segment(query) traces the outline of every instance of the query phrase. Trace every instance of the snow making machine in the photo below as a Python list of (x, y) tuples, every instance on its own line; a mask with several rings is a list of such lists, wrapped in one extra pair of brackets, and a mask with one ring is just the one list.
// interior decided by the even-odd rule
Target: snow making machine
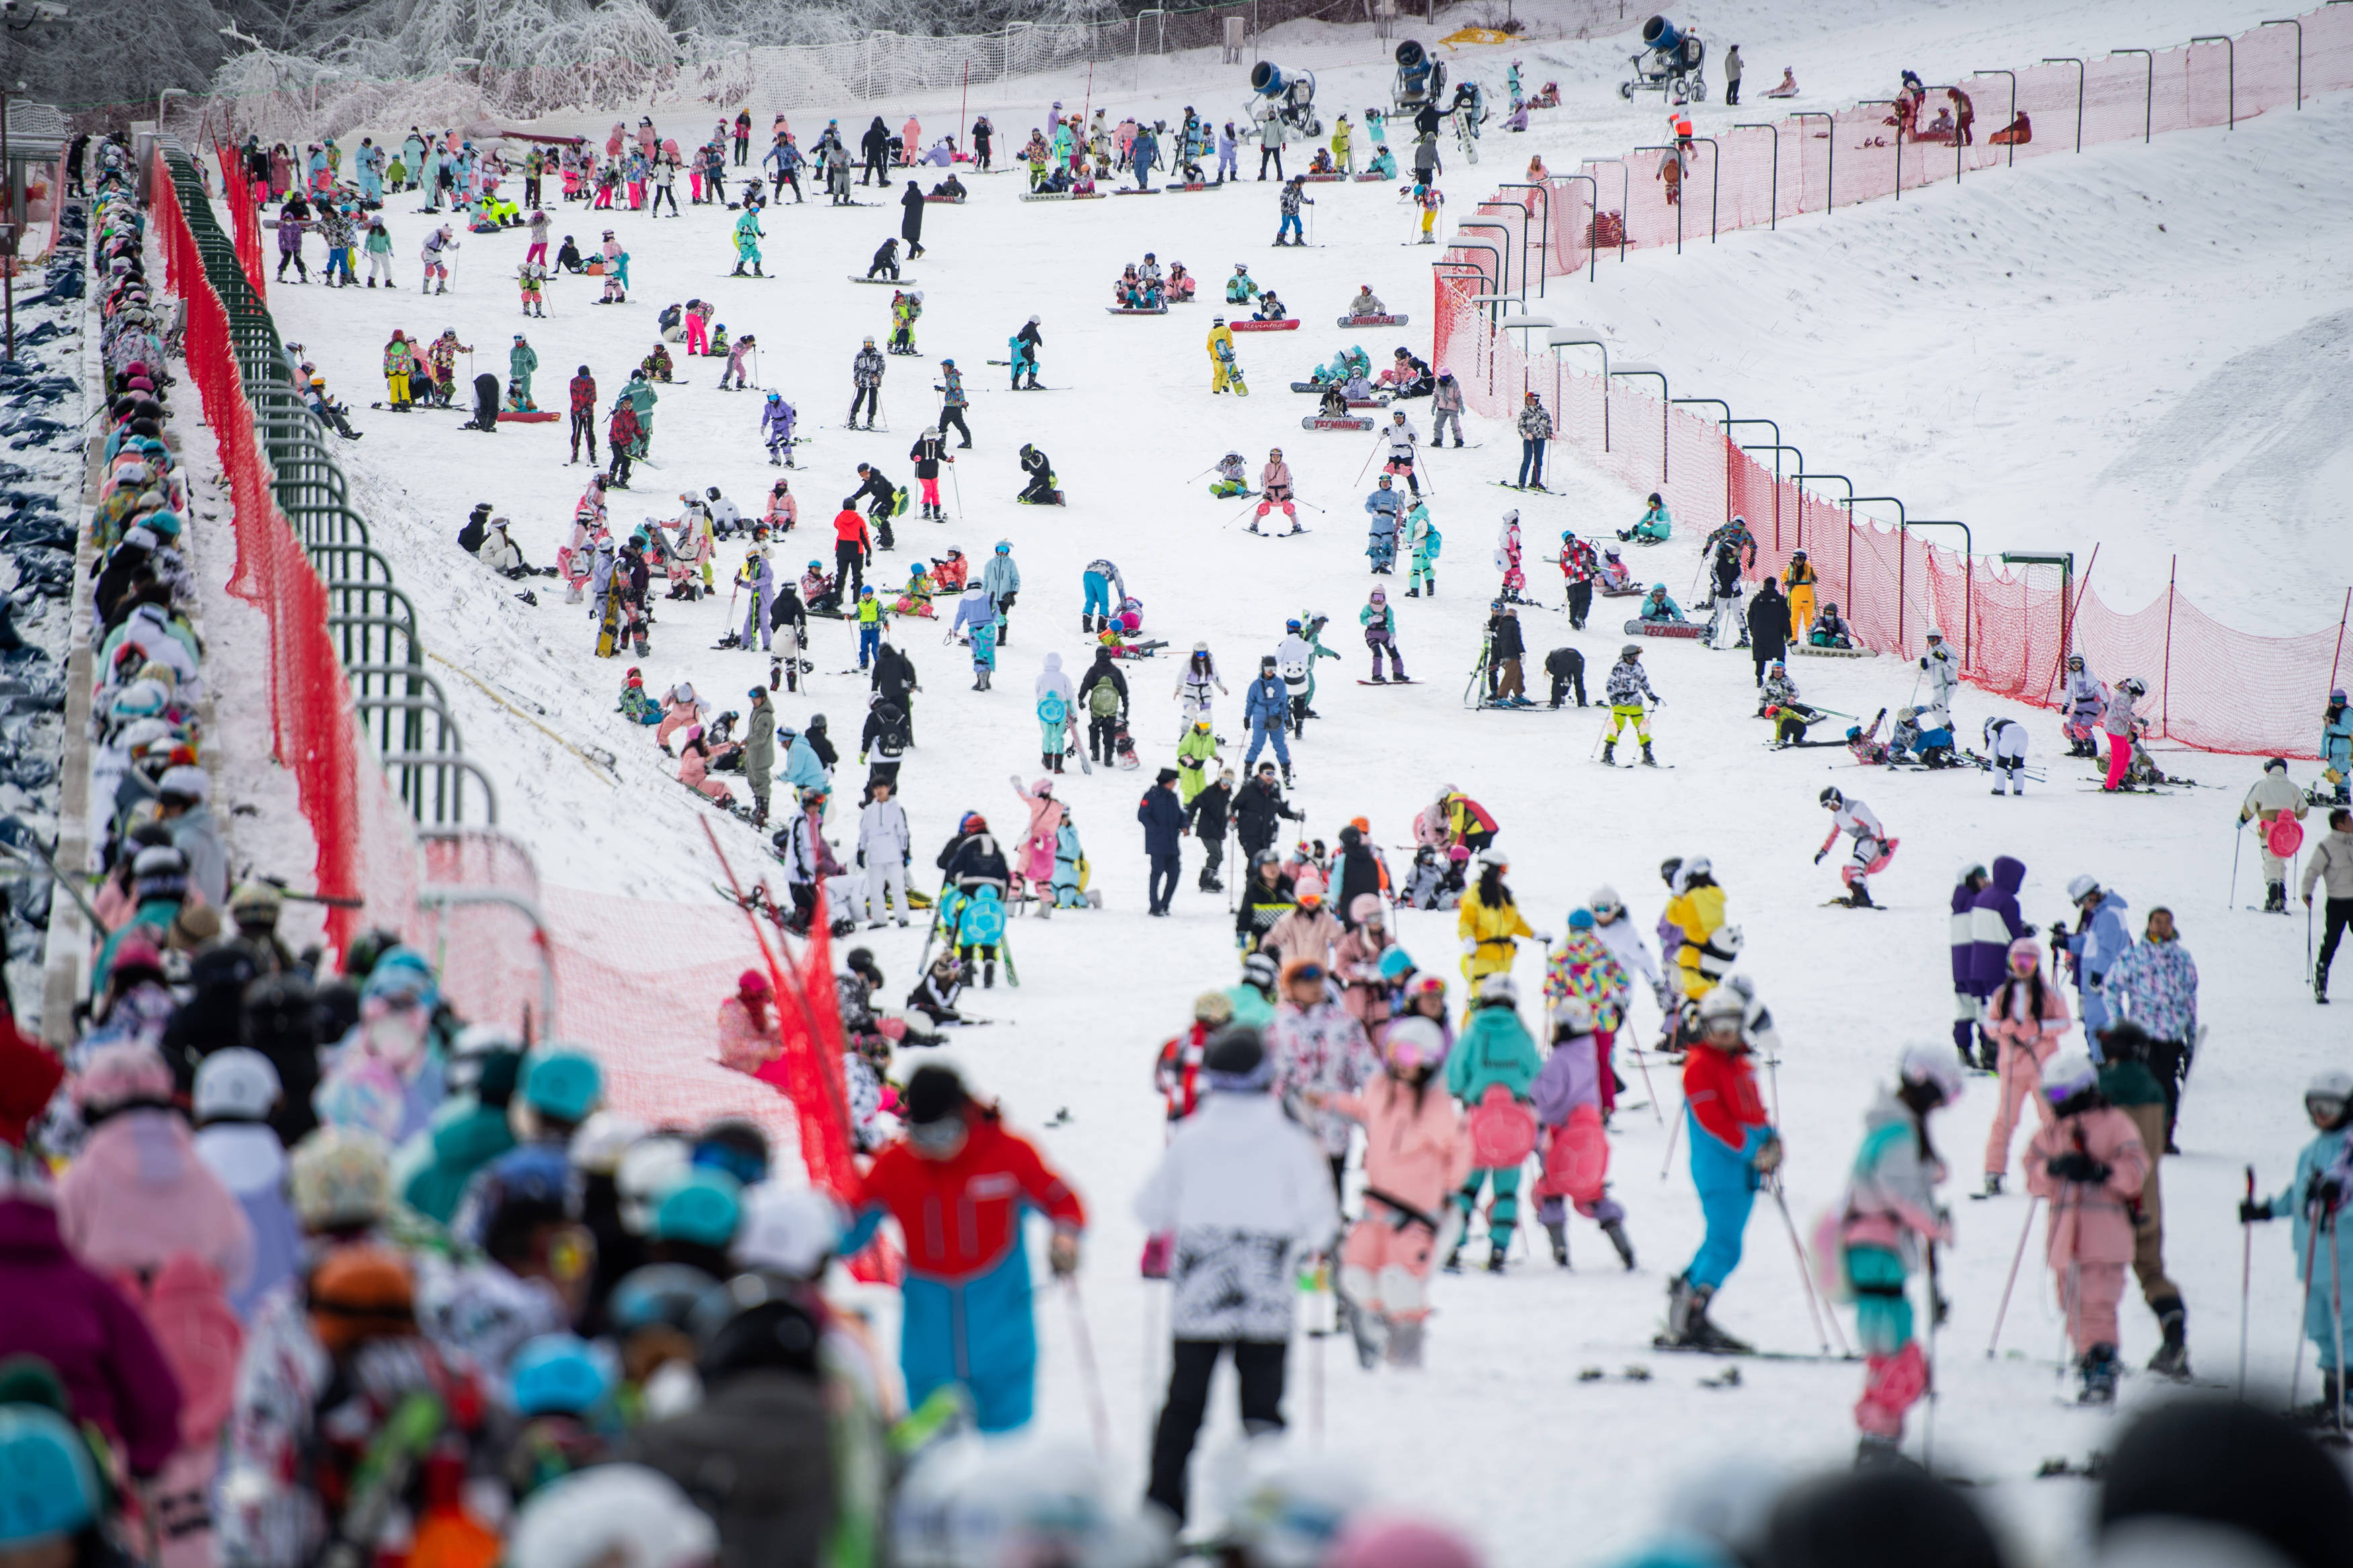
[(1398, 43), (1393, 54), (1398, 68), (1392, 84), (1393, 114), (1409, 118), (1428, 103), (1439, 102), (1447, 80), (1445, 63), (1430, 55), (1419, 42), (1410, 39)]
[(1253, 96), (1246, 107), (1248, 112), (1256, 123), (1262, 142), (1277, 145), (1284, 142), (1311, 141), (1323, 136), (1323, 125), (1314, 108), (1315, 83), (1312, 71), (1287, 72), (1271, 61), (1261, 60), (1253, 66), (1249, 79)]
[(1641, 35), (1642, 50), (1631, 57), (1631, 77), (1620, 84), (1620, 98), (1630, 101), (1637, 90), (1662, 91), (1678, 104), (1687, 100), (1705, 101), (1706, 86), (1703, 69), (1705, 55), (1705, 45), (1694, 31), (1678, 28), (1667, 17), (1655, 14), (1643, 24)]

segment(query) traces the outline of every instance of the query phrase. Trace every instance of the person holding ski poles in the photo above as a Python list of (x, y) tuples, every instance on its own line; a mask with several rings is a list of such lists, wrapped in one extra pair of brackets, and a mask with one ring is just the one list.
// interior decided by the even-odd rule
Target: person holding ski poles
[(2335, 1411), (2342, 1394), (2340, 1318), (2348, 1297), (2353, 1297), (2353, 1247), (2339, 1238), (2338, 1217), (2353, 1187), (2353, 1072), (2331, 1068), (2314, 1076), (2305, 1092), (2305, 1108), (2317, 1135), (2301, 1150), (2293, 1179), (2285, 1189), (2270, 1198), (2250, 1197), (2240, 1205), (2242, 1225), (2264, 1222), (2284, 1215), (2294, 1219), (2291, 1239), (2299, 1279), (2304, 1283), (2303, 1331), (2317, 1347), (2323, 1382), (2320, 1411)]

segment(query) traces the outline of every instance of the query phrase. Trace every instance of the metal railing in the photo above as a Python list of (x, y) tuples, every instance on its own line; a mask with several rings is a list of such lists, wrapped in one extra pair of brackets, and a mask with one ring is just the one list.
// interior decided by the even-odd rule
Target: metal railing
[[(270, 490), (326, 591), (327, 621), (350, 685), (354, 715), (410, 815), (420, 824), (497, 823), (496, 786), (480, 765), (464, 757), (459, 729), (438, 683), (426, 671), (415, 604), (396, 584), (389, 560), (373, 545), (367, 521), (350, 503), (350, 485), (326, 443), (326, 433), (294, 390), (291, 364), (273, 319), (240, 266), (231, 237), (219, 227), (195, 166), (184, 151), (166, 146), (164, 158), (208, 281), (223, 306), (257, 440), (270, 467)], [(479, 805), (469, 808), (468, 778), (478, 785)]]

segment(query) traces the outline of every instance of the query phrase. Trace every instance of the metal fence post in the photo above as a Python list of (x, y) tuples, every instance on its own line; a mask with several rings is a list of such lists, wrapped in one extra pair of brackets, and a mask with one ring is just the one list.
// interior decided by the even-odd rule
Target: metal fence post
[(2079, 76), (2078, 108), (2076, 119), (2076, 153), (2082, 153), (2082, 134), (2084, 112), (2085, 66), (2083, 58), (2073, 57), (2044, 57), (2042, 63), (2072, 63), (2077, 65)]
[[(2015, 125), (2017, 115), (2017, 86), (2015, 70), (1999, 68), (1972, 68), (1972, 76), (1985, 76), (2000, 75), (2008, 79), (2010, 86), (2010, 100), (2009, 118), (2005, 124), (2005, 131)], [(2007, 163), (2014, 168), (2016, 143), (2014, 140), (2005, 144), (2008, 155)]]
[[(1592, 190), (1590, 204), (1594, 219), (1598, 222), (1599, 209), (1599, 184), (1596, 176), (1581, 174), (1553, 175), (1563, 182), (1584, 181)], [(1588, 256), (1588, 282), (1598, 282), (1598, 249), (1593, 243), (1593, 232), (1589, 227), (1586, 242)]]
[(2169, 668), (2179, 553), (2169, 556), (2165, 640), (2160, 690), (2160, 732), (2169, 737)]
[(2227, 130), (2235, 131), (2235, 39), (2227, 35), (2194, 36), (2189, 42), (2193, 46), (2200, 43), (2221, 43), (2226, 47), (2226, 66), (2228, 90), (2227, 103), (2228, 107)]
[(1778, 228), (1778, 125), (1769, 122), (1736, 122), (1734, 129), (1766, 129), (1772, 134), (1773, 143), (1768, 215), (1768, 232)]
[[(1904, 131), (1901, 116), (1895, 118), (1895, 134), (1894, 144), (1895, 154), (1895, 176), (1894, 192), (1894, 199), (1899, 203), (1901, 198), (1901, 154), (1904, 142)], [(1898, 106), (1898, 100), (1858, 100), (1858, 107), (1885, 106), (1893, 108)]]
[(1677, 223), (1676, 255), (1681, 255), (1683, 237), (1682, 186), (1683, 183), (1681, 148), (1674, 144), (1651, 144), (1635, 147), (1633, 151), (1663, 151), (1675, 155), (1678, 166), (1678, 174), (1672, 204), (1675, 207)]
[[(1828, 160), (1826, 174), (1826, 197), (1824, 210), (1827, 215), (1834, 206), (1835, 139), (1836, 124), (1835, 116), (1828, 111), (1792, 111), (1790, 118), (1801, 121), (1817, 117), (1824, 119), (1827, 128), (1825, 134)], [(1802, 174), (1802, 159), (1799, 169)]]
[(2138, 53), (2144, 56), (2147, 65), (2147, 79), (2145, 90), (2145, 121), (2144, 137), (2145, 146), (2150, 143), (2153, 128), (2153, 88), (2154, 60), (2153, 52), (2146, 48), (2118, 47), (2111, 50), (2111, 54), (2121, 55)]
[[(1628, 209), (1630, 205), (1630, 169), (1623, 158), (1587, 158), (1579, 161), (1581, 164), (1613, 163), (1621, 168), (1621, 203), (1620, 214), (1620, 250), (1621, 262), (1625, 261), (1628, 244), (1627, 226)], [(1596, 213), (1598, 222), (1598, 180), (1596, 180)]]

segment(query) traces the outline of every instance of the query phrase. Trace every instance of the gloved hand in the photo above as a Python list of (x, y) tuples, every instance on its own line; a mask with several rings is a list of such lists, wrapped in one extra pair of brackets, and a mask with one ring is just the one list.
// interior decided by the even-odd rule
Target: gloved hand
[(1467, 956), (1475, 955), (1479, 944), (1474, 938), (1466, 937), (1461, 940), (1461, 951)]
[(2053, 1178), (2073, 1182), (2091, 1184), (2104, 1182), (2111, 1173), (2111, 1166), (2081, 1151), (2073, 1151), (2046, 1162), (2046, 1171)]
[(2308, 1184), (2306, 1194), (2306, 1207), (2319, 1205), (2332, 1211), (2343, 1201), (2345, 1194), (2344, 1184), (2333, 1175), (2316, 1175)]
[(1050, 1271), (1057, 1277), (1069, 1277), (1074, 1274), (1078, 1266), (1080, 1255), (1078, 1237), (1074, 1233), (1058, 1230), (1049, 1242), (1049, 1260)]
[(1532, 940), (1543, 947), (1549, 948), (1554, 939), (1548, 933), (1537, 932), (1533, 934)]
[(1819, 867), (1827, 853), (1826, 849), (1817, 850), (1813, 858), (1813, 863)]
[(1760, 1175), (1771, 1175), (1783, 1161), (1784, 1148), (1781, 1140), (1777, 1136), (1772, 1136), (1760, 1147), (1753, 1160), (1754, 1166)]
[(2267, 1203), (2253, 1199), (2242, 1201), (2238, 1210), (2240, 1221), (2242, 1225), (2266, 1222), (2274, 1217)]

